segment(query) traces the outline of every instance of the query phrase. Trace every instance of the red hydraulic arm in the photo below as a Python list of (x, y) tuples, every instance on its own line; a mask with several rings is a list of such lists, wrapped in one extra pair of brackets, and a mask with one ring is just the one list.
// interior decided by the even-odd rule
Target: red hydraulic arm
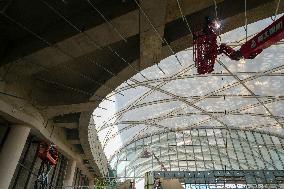
[(255, 58), (258, 54), (262, 52), (263, 49), (267, 48), (272, 45), (284, 38), (284, 29), (283, 25), (284, 21), (284, 15), (275, 21), (270, 25), (260, 32), (254, 37), (241, 46), (240, 51), (241, 55), (246, 59), (251, 59)]
[(215, 61), (218, 55), (223, 53), (231, 59), (233, 60), (248, 59), (253, 59), (265, 49), (279, 41), (284, 38), (284, 26), (283, 28), (284, 20), (284, 15), (278, 19), (255, 36), (242, 45), (240, 49), (237, 51), (230, 47), (225, 44), (221, 44), (218, 48), (217, 41), (216, 28), (213, 27), (213, 21), (209, 22), (207, 25), (205, 32), (203, 31), (196, 33), (194, 41), (193, 56), (197, 70), (199, 74), (211, 73), (213, 71)]

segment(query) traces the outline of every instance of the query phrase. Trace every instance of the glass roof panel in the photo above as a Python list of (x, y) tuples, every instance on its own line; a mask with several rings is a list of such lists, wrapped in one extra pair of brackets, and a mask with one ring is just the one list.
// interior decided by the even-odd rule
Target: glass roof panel
[[(253, 60), (247, 60), (245, 64), (230, 60), (228, 57), (222, 56), (217, 57), (225, 66), (223, 66), (216, 62), (213, 74), (198, 75), (193, 64), (192, 48), (176, 53), (182, 65), (178, 63), (175, 56), (171, 56), (163, 60), (158, 64), (141, 71), (147, 79), (143, 78), (139, 73), (127, 81), (135, 88), (130, 87), (125, 83), (118, 87), (115, 91), (123, 93), (109, 95), (114, 102), (104, 100), (94, 112), (94, 122), (105, 153), (113, 169), (117, 170), (118, 177), (128, 177), (143, 178), (145, 171), (160, 170), (162, 162), (167, 169), (172, 170), (249, 169), (284, 169), (284, 139), (267, 135), (284, 136), (283, 128), (284, 122), (284, 81), (284, 44), (276, 44), (265, 50)], [(221, 42), (233, 45), (237, 48), (244, 42), (245, 28), (241, 27), (221, 35)], [(268, 18), (249, 25), (248, 36), (254, 34), (271, 23), (272, 19)], [(161, 162), (150, 155), (144, 154), (146, 150), (155, 153)]]
[(145, 98), (141, 100), (138, 104), (141, 104), (149, 102), (158, 101), (160, 100), (172, 98), (172, 97), (169, 96), (169, 95), (162, 93), (158, 91), (153, 91), (155, 92), (151, 93), (152, 94), (145, 97)]
[[(157, 104), (147, 105), (149, 106), (144, 106), (139, 108), (133, 109), (125, 113), (121, 119), (122, 120), (142, 120), (157, 117), (166, 114), (171, 111), (181, 106), (182, 104), (182, 102), (177, 101), (173, 101), (171, 102), (165, 102)], [(149, 111), (147, 110), (151, 109), (151, 111)]]
[(161, 88), (171, 93), (173, 93), (179, 96), (186, 97), (196, 95), (203, 95), (207, 94), (212, 91), (214, 91), (225, 85), (226, 85), (235, 81), (235, 79), (231, 76), (227, 76), (225, 82), (221, 77), (217, 76), (213, 76), (209, 77), (197, 77), (193, 78), (176, 80), (169, 83)]
[[(284, 120), (284, 114), (283, 116), (284, 108), (284, 102), (283, 100), (281, 101), (273, 102), (267, 105), (267, 109), (268, 107), (271, 111), (273, 115), (281, 117), (279, 118), (283, 120)], [(275, 99), (275, 100), (279, 100), (279, 97)]]
[(257, 116), (245, 115), (228, 115), (218, 118), (226, 124), (230, 126), (234, 126), (243, 127), (241, 126), (250, 127), (256, 127), (265, 126), (270, 124), (272, 125), (276, 124), (275, 120), (273, 118)]
[(254, 93), (254, 94), (262, 96), (266, 95), (267, 96), (275, 96), (275, 94), (282, 96), (284, 95), (284, 91), (283, 89), (284, 87), (283, 76), (275, 76), (271, 77), (267, 76), (263, 76), (255, 81), (250, 81), (246, 82), (247, 87), (249, 87)]
[(165, 119), (159, 122), (159, 124), (163, 125), (169, 128), (181, 128), (188, 127), (188, 126), (196, 124), (200, 122), (205, 119), (207, 119), (210, 117), (206, 115), (188, 115), (186, 116), (175, 117), (173, 118)]
[(218, 96), (217, 98), (213, 98), (215, 97), (204, 99), (204, 100), (197, 103), (196, 105), (202, 108), (207, 111), (214, 112), (223, 112), (226, 110), (230, 110), (233, 106), (236, 110), (237, 109), (246, 105), (253, 104), (257, 103), (258, 101), (254, 98), (247, 98), (240, 96)]

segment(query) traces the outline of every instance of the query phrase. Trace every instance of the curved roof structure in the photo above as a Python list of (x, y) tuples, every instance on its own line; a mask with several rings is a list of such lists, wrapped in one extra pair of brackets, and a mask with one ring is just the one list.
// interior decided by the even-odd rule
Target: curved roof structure
[[(245, 137), (244, 133), (249, 132), (250, 134), (254, 132), (282, 137), (284, 120), (283, 114), (284, 110), (283, 96), (284, 92), (283, 71), (284, 46), (280, 42), (264, 51), (253, 60), (246, 60), (245, 64), (231, 60), (224, 56), (220, 56), (215, 65), (215, 70), (212, 74), (198, 75), (193, 63), (191, 48), (180, 52), (163, 60), (158, 64), (144, 70), (128, 80), (107, 96), (107, 100), (103, 101), (93, 113), (95, 127), (107, 158), (115, 166), (114, 159), (118, 160), (120, 156), (138, 141), (145, 140), (157, 136), (174, 135), (170, 138), (178, 145), (177, 138), (185, 133), (195, 139), (189, 137), (189, 143), (198, 138), (196, 133), (200, 128), (202, 133), (207, 130), (212, 134), (214, 128), (219, 134), (225, 131), (237, 130), (234, 134), (242, 132), (241, 137)], [(219, 42), (226, 43), (238, 49), (245, 40), (246, 30), (242, 27), (221, 35)], [(267, 26), (272, 22), (271, 17), (248, 25), (248, 38)], [(166, 150), (171, 148), (167, 143), (159, 142), (159, 146)], [(235, 150), (242, 151), (240, 143)], [(246, 166), (239, 163), (230, 166)], [(155, 144), (148, 147), (155, 149)], [(212, 139), (208, 136), (210, 145)], [(141, 151), (138, 146), (135, 150)], [(145, 168), (144, 172), (151, 169)], [(195, 132), (194, 136), (189, 132)], [(122, 171), (121, 167), (116, 171)], [(178, 168), (174, 163), (173, 167)]]
[[(103, 148), (115, 176), (121, 182), (128, 179), (133, 179), (138, 187), (142, 187), (145, 173), (149, 171), (158, 171), (164, 169), (172, 171), (241, 170), (280, 170), (284, 169), (283, 141), (284, 105), (283, 89), (284, 85), (283, 74), (284, 63), (283, 65), (284, 47), (280, 42), (264, 51), (253, 60), (248, 60), (244, 63), (231, 60), (225, 56), (220, 56), (217, 61), (214, 72), (206, 75), (197, 75), (192, 59), (192, 49), (188, 49), (163, 60), (158, 64), (142, 71), (127, 81), (106, 97), (111, 100), (104, 100), (93, 113), (94, 124)], [(220, 36), (219, 42), (226, 43), (238, 49), (246, 39), (245, 29), (241, 27)], [(248, 37), (252, 36), (272, 22), (271, 17), (248, 25)]]
[[(183, 133), (197, 128), (229, 130), (234, 129), (249, 132), (255, 132), (282, 137), (283, 87), (282, 77), (283, 53), (281, 42), (266, 50), (254, 60), (243, 65), (221, 56), (215, 67), (215, 72), (209, 75), (197, 75), (193, 64), (191, 51), (192, 33), (201, 30), (205, 16), (216, 17), (223, 21), (221, 42), (226, 42), (237, 48), (243, 41), (246, 33), (243, 27), (229, 32), (248, 23), (248, 37), (273, 21), (268, 17), (284, 13), (284, 1), (276, 0), (252, 0), (246, 1), (224, 0), (109, 0), (87, 0), (83, 1), (69, 0), (42, 0), (38, 1), (20, 0), (3, 0), (0, 4), (1, 29), (0, 42), (0, 122), (11, 126), (24, 124), (31, 128), (31, 133), (57, 145), (59, 150), (71, 160), (75, 160), (77, 165), (90, 179), (106, 177), (108, 170), (108, 163), (113, 162), (121, 153), (135, 142), (166, 133)], [(267, 18), (265, 21), (258, 21)]]

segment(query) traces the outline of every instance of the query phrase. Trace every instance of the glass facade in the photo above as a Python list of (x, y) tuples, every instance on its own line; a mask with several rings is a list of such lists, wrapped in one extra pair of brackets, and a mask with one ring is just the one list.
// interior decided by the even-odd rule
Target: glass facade
[[(114, 156), (110, 160), (110, 165), (117, 170), (117, 177), (123, 179), (136, 178), (144, 178), (144, 173), (148, 171), (161, 171), (161, 166), (159, 161), (163, 164), (167, 171), (197, 171), (220, 170), (284, 170), (284, 160), (284, 140), (280, 138), (273, 136), (257, 132), (245, 130), (229, 130), (225, 128), (202, 128), (175, 132), (164, 132), (148, 135), (134, 141), (126, 145)], [(152, 153), (148, 156), (145, 156), (145, 151)]]

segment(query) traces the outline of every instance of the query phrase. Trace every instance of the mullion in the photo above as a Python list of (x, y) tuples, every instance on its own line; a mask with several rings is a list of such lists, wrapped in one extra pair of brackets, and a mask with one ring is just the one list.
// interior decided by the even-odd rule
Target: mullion
[(269, 138), (272, 143), (274, 147), (274, 150), (277, 155), (278, 158), (281, 163), (282, 169), (284, 169), (284, 163), (280, 156), (280, 154), (278, 152), (276, 145), (273, 140), (272, 136), (270, 135), (269, 134)]
[[(248, 138), (247, 131), (243, 131), (245, 135), (246, 140), (248, 144), (250, 150), (254, 163), (258, 170), (260, 170), (260, 168), (256, 160), (253, 149), (252, 149), (250, 140)], [(259, 180), (255, 179), (257, 188), (258, 188), (258, 181)]]
[(178, 166), (178, 170), (180, 171), (179, 157), (178, 146), (177, 145), (177, 141), (176, 132), (175, 134), (175, 142), (176, 150), (176, 154)]
[(198, 138), (201, 150), (201, 153), (204, 166), (204, 170), (207, 170), (205, 162), (204, 154), (201, 141), (200, 138), (199, 128), (198, 130), (197, 128), (197, 138)]
[(265, 139), (263, 135), (264, 134), (260, 134), (261, 136), (261, 138), (263, 142), (267, 152), (270, 160), (271, 160), (271, 163), (274, 167), (274, 169), (277, 169), (276, 165), (275, 165), (271, 154), (267, 146), (266, 140)]
[(189, 168), (187, 156), (186, 145), (184, 135), (184, 131), (182, 131), (182, 136), (184, 147), (185, 158), (186, 158), (187, 170), (187, 172)]
[(235, 131), (236, 135), (237, 135), (238, 139), (241, 149), (242, 152), (244, 156), (246, 164), (247, 164), (247, 168), (248, 170), (250, 166), (248, 161), (246, 153), (243, 146), (242, 141), (238, 132), (239, 131)]
[(225, 145), (225, 149), (227, 156), (228, 161), (230, 166), (230, 169), (233, 170), (233, 168), (230, 157), (228, 152), (228, 148), (227, 133), (227, 129), (225, 129), (226, 134), (226, 138), (224, 138), (223, 129), (221, 129), (221, 135), (222, 137), (220, 138), (223, 138), (223, 141)]
[[(206, 138), (208, 145), (209, 152), (212, 164), (213, 170), (217, 170), (215, 168), (215, 163), (214, 162), (212, 153), (209, 140), (207, 129), (205, 129)], [(215, 183), (215, 188), (217, 188), (217, 185), (215, 181), (214, 185)]]
[(268, 169), (268, 168), (266, 160), (264, 160), (263, 156), (261, 154), (261, 149), (260, 148), (257, 140), (254, 132), (252, 132), (252, 137), (253, 135), (254, 140), (259, 152), (258, 154), (259, 154), (263, 161), (264, 167), (267, 171)]
[[(192, 134), (192, 130), (190, 130), (190, 134), (192, 143), (192, 149), (193, 155), (195, 166), (195, 171), (197, 172), (198, 171), (196, 157), (195, 157), (194, 142), (193, 138), (194, 138)], [(201, 189), (200, 186), (200, 184), (198, 184), (199, 189)], [(196, 180), (194, 184), (196, 185)]]
[(223, 170), (223, 166), (224, 168), (221, 156), (221, 154), (217, 140), (215, 130), (214, 128), (212, 129), (213, 133), (213, 137), (215, 141), (216, 146), (218, 153), (217, 153), (220, 160), (221, 169)]
[[(207, 170), (204, 156), (202, 145), (200, 138), (199, 128), (198, 130), (197, 128), (197, 138), (198, 138), (201, 150), (201, 153), (204, 166), (204, 171)], [(206, 178), (205, 177), (207, 176), (204, 175), (205, 185), (206, 189), (207, 189)]]
[(233, 139), (231, 135), (232, 130), (228, 130), (229, 136), (229, 138), (232, 144), (233, 150), (236, 156), (236, 160), (238, 165), (238, 169), (241, 170), (242, 170), (238, 156), (236, 150)]
[(168, 131), (167, 133), (167, 138), (168, 152), (168, 156), (169, 166), (170, 172), (172, 170), (171, 167), (171, 162), (169, 150), (170, 149), (169, 142), (169, 135), (168, 137), (169, 133)]

